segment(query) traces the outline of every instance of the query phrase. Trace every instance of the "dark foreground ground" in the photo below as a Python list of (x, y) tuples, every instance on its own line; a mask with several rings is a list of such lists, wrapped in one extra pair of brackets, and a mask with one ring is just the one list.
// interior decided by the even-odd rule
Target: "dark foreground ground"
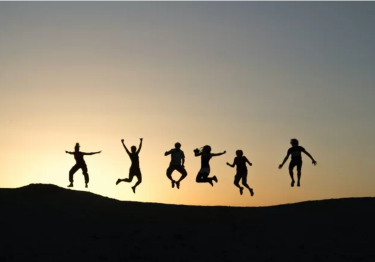
[(56, 186), (39, 184), (15, 189), (0, 189), (0, 239), (0, 261), (273, 261), (277, 262), (288, 261), (375, 261), (375, 198), (358, 198), (316, 201), (271, 207), (251, 208), (182, 206), (118, 201), (89, 193), (63, 189)]

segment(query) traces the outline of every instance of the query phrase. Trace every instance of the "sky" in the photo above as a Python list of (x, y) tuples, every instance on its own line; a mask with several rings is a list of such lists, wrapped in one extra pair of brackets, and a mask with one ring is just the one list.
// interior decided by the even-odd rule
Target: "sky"
[[(78, 141), (83, 152), (103, 151), (100, 155), (85, 156), (90, 178), (89, 188), (85, 190), (82, 172), (78, 171), (74, 177), (74, 190), (84, 190), (120, 200), (190, 205), (265, 206), (332, 198), (375, 196), (374, 158), (375, 132), (375, 86), (375, 36), (373, 32), (375, 4), (370, 2), (107, 2), (0, 2), (0, 188), (17, 188), (33, 183), (54, 184), (65, 188), (69, 183), (67, 174), (76, 161), (64, 151), (72, 151)], [(291, 188), (287, 165), (281, 170), (277, 169), (286, 154), (291, 137), (299, 139), (300, 143), (319, 163), (315, 167), (306, 155), (303, 159), (301, 187)], [(171, 158), (163, 155), (179, 141), (185, 154), (187, 175), (180, 189), (172, 188), (165, 174)], [(115, 185), (116, 179), (128, 177), (130, 160), (121, 144), (123, 138), (127, 147), (139, 145), (139, 137), (144, 139), (139, 161), (144, 180), (134, 195), (130, 187), (136, 182)], [(236, 171), (225, 164), (234, 160), (236, 149), (241, 149), (254, 166), (249, 167), (248, 182), (255, 192), (254, 198), (246, 190), (242, 196), (232, 182)], [(227, 154), (211, 159), (211, 174), (217, 176), (219, 181), (213, 186), (194, 182), (200, 167), (200, 159), (194, 156), (193, 150), (208, 144), (215, 154), (226, 150)], [(178, 179), (180, 174), (173, 172), (173, 178)]]

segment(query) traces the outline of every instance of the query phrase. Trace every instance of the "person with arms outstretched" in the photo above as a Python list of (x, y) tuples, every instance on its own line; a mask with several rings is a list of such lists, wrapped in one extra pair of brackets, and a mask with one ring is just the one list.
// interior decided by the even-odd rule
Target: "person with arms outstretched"
[(88, 153), (80, 152), (79, 150), (80, 146), (79, 143), (76, 143), (75, 150), (74, 152), (65, 151), (66, 153), (74, 155), (75, 161), (76, 159), (76, 164), (73, 166), (69, 172), (69, 177), (70, 185), (69, 183), (68, 187), (73, 187), (73, 177), (74, 173), (80, 169), (82, 169), (83, 174), (85, 179), (85, 185), (86, 189), (88, 187), (89, 179), (88, 171), (87, 166), (83, 158), (84, 155), (92, 155), (101, 153), (101, 151), (97, 152)]
[(138, 180), (135, 185), (131, 187), (134, 193), (135, 193), (136, 188), (142, 181), (142, 177), (139, 164), (139, 155), (142, 145), (143, 140), (144, 139), (140, 138), (140, 144), (138, 149), (134, 146), (131, 147), (131, 152), (129, 151), (124, 143), (124, 139), (121, 140), (122, 144), (130, 158), (132, 163), (129, 172), (129, 178), (122, 179), (118, 179), (116, 183), (117, 186), (120, 182), (128, 182), (128, 183), (132, 181), (134, 176), (136, 176)]
[(294, 177), (293, 170), (296, 165), (297, 169), (297, 178), (298, 178), (297, 182), (297, 186), (300, 187), (301, 174), (302, 162), (302, 152), (309, 156), (312, 161), (313, 166), (314, 165), (318, 164), (317, 163), (311, 155), (301, 146), (299, 146), (299, 141), (296, 139), (291, 139), (291, 143), (292, 147), (288, 149), (287, 154), (282, 163), (282, 164), (279, 165), (279, 169), (281, 169), (291, 154), (291, 161), (289, 165), (289, 173), (292, 181), (291, 183), (291, 187), (294, 187), (295, 182)]
[(196, 182), (199, 183), (208, 183), (212, 185), (210, 186), (214, 186), (212, 181), (218, 182), (218, 180), (216, 176), (210, 177), (208, 177), (210, 173), (210, 168), (209, 163), (210, 159), (214, 156), (218, 156), (222, 155), (226, 153), (226, 150), (222, 153), (211, 153), (211, 148), (208, 144), (201, 149), (196, 149), (195, 148), (194, 153), (196, 157), (201, 156), (201, 168), (198, 174), (197, 173)]
[(231, 164), (227, 162), (227, 165), (233, 168), (236, 166), (237, 168), (237, 172), (235, 176), (234, 183), (235, 186), (239, 188), (241, 196), (243, 193), (243, 189), (244, 188), (239, 185), (240, 180), (242, 179), (242, 183), (250, 192), (251, 196), (253, 196), (254, 192), (252, 188), (251, 189), (247, 183), (247, 176), (248, 172), (246, 164), (247, 162), (252, 167), (252, 163), (245, 157), (247, 156), (243, 156), (243, 151), (241, 150), (237, 150), (236, 153), (237, 157), (235, 157), (235, 158), (232, 165)]
[[(184, 152), (179, 148), (181, 148), (181, 144), (177, 142), (175, 145), (175, 148), (170, 150), (170, 151), (165, 152), (165, 156), (171, 155), (171, 161), (169, 166), (166, 172), (167, 177), (171, 180), (172, 186), (173, 189), (176, 184), (178, 190), (180, 187), (180, 183), (187, 175), (187, 173), (184, 166), (185, 161), (185, 157)], [(173, 180), (172, 175), (172, 171), (177, 170), (181, 175), (180, 179), (177, 181)]]

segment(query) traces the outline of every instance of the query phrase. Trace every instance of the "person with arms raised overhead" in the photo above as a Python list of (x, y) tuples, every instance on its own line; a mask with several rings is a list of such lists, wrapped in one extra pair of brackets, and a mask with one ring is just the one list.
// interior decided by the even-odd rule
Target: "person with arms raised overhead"
[[(171, 161), (169, 166), (166, 172), (167, 177), (171, 180), (172, 184), (173, 189), (176, 183), (177, 189), (181, 188), (180, 187), (180, 183), (187, 175), (187, 173), (184, 166), (185, 161), (185, 157), (184, 152), (179, 148), (181, 148), (181, 144), (177, 142), (175, 145), (175, 148), (170, 150), (170, 151), (165, 152), (165, 156), (171, 155)], [(180, 179), (177, 181), (173, 180), (172, 175), (173, 170), (177, 170), (181, 175)]]
[(196, 157), (201, 156), (201, 168), (198, 174), (197, 173), (196, 182), (199, 183), (208, 183), (212, 185), (210, 186), (214, 186), (212, 181), (218, 182), (218, 180), (216, 176), (210, 177), (208, 177), (210, 173), (210, 168), (209, 163), (210, 159), (214, 156), (218, 156), (222, 155), (226, 153), (226, 150), (222, 153), (211, 153), (211, 148), (208, 144), (201, 149), (201, 150), (197, 149), (193, 150)]
[(297, 182), (297, 186), (300, 187), (301, 174), (302, 162), (302, 152), (309, 156), (312, 161), (313, 166), (314, 165), (318, 164), (317, 163), (311, 155), (301, 146), (299, 146), (299, 141), (296, 139), (291, 139), (291, 143), (292, 147), (288, 149), (287, 154), (282, 163), (282, 164), (279, 165), (279, 169), (281, 169), (291, 154), (291, 161), (289, 165), (289, 173), (292, 181), (291, 183), (291, 187), (294, 187), (295, 182), (294, 177), (293, 170), (296, 165), (297, 167), (297, 176), (298, 180)]
[(141, 149), (143, 140), (144, 139), (140, 138), (140, 144), (138, 150), (137, 150), (135, 146), (131, 146), (131, 152), (129, 151), (124, 143), (124, 139), (121, 140), (122, 144), (130, 158), (132, 163), (129, 172), (129, 177), (124, 179), (118, 179), (116, 183), (117, 186), (120, 182), (128, 182), (128, 183), (132, 181), (134, 176), (136, 176), (138, 180), (135, 185), (131, 187), (134, 193), (135, 193), (136, 188), (142, 181), (142, 177), (139, 164), (139, 153)]
[(250, 192), (251, 196), (253, 196), (254, 192), (252, 188), (251, 189), (247, 183), (247, 176), (248, 172), (246, 164), (247, 162), (252, 167), (252, 163), (244, 156), (243, 155), (243, 151), (241, 150), (237, 150), (236, 153), (237, 157), (235, 157), (235, 158), (232, 165), (231, 164), (227, 162), (227, 165), (233, 168), (235, 165), (237, 168), (237, 172), (235, 176), (234, 183), (235, 186), (239, 188), (241, 196), (243, 193), (243, 189), (244, 188), (239, 185), (240, 180), (242, 179), (242, 183)]
[(101, 151), (97, 152), (88, 153), (80, 152), (79, 150), (80, 146), (79, 143), (76, 143), (75, 150), (74, 152), (65, 151), (66, 153), (74, 155), (75, 161), (76, 159), (76, 164), (73, 166), (69, 172), (69, 177), (70, 185), (69, 183), (68, 187), (73, 187), (73, 177), (74, 173), (78, 171), (81, 168), (85, 179), (85, 185), (86, 189), (88, 187), (89, 179), (88, 171), (87, 166), (84, 160), (83, 156), (86, 155), (92, 155), (101, 153)]

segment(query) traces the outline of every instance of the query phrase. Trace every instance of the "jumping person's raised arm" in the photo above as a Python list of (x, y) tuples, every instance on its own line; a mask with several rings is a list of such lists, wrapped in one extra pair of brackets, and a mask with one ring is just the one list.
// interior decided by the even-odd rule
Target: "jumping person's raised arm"
[(313, 166), (314, 165), (318, 164), (317, 163), (311, 155), (304, 149), (301, 151), (303, 152), (308, 156), (309, 156), (312, 161)]
[(140, 138), (140, 143), (139, 147), (137, 151), (137, 154), (139, 154), (140, 150), (141, 150), (143, 138)]
[(86, 153), (82, 152), (83, 155), (92, 155), (101, 153), (101, 151), (97, 151), (99, 152), (94, 152)]
[(231, 164), (227, 162), (227, 165), (233, 168), (235, 167), (235, 162), (236, 158), (235, 158), (232, 165)]
[(279, 168), (280, 170), (288, 159), (290, 154), (290, 152), (288, 149), (287, 154), (282, 163), (282, 164), (279, 165)]
[(129, 151), (124, 143), (124, 139), (121, 140), (121, 141), (123, 145), (123, 146), (128, 154), (129, 156), (131, 154), (130, 151)]
[(212, 153), (211, 156), (220, 156), (226, 153), (226, 151), (225, 151), (221, 153)]
[(245, 157), (245, 162), (247, 162), (251, 167), (252, 165), (252, 164), (245, 156), (244, 159)]

